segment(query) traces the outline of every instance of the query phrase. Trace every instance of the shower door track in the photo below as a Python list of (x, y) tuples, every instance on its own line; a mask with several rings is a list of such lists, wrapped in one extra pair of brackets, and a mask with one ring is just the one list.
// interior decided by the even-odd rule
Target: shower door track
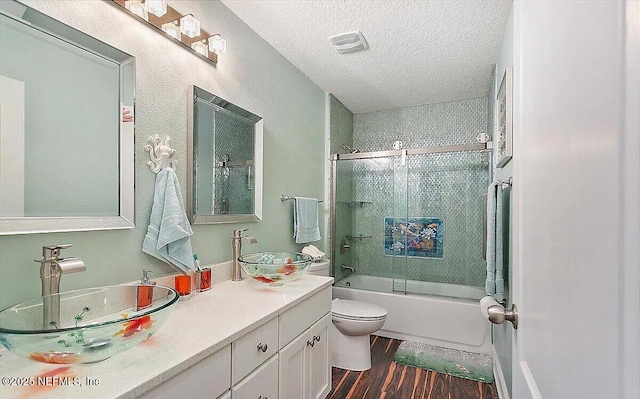
[(350, 160), (365, 159), (387, 157), (407, 155), (417, 155), (437, 153), (457, 152), (470, 151), (487, 150), (487, 144), (468, 144), (466, 145), (444, 146), (418, 148), (412, 149), (380, 151), (355, 153), (341, 154), (332, 154), (330, 160), (334, 161), (341, 160)]

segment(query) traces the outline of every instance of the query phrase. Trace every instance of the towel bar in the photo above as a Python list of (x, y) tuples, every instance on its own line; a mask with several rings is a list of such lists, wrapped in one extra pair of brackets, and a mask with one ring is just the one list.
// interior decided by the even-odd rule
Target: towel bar
[[(288, 195), (287, 195), (281, 195), (281, 201), (285, 201), (292, 200), (296, 197)], [(323, 202), (323, 200), (318, 200), (318, 202)]]

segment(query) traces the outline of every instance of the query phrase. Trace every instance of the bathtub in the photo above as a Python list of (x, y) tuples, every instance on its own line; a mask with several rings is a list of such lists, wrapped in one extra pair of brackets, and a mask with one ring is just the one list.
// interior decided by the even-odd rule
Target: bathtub
[[(479, 306), (479, 300), (484, 294), (482, 288), (407, 280), (407, 288), (408, 294), (391, 292), (394, 280), (389, 278), (352, 274), (334, 284), (333, 291), (333, 298), (348, 299), (372, 303), (385, 308), (388, 312), (387, 319), (382, 329), (374, 334), (402, 340), (408, 340), (475, 352), (491, 353), (490, 322), (482, 316)], [(404, 281), (395, 281), (395, 289), (404, 289)]]

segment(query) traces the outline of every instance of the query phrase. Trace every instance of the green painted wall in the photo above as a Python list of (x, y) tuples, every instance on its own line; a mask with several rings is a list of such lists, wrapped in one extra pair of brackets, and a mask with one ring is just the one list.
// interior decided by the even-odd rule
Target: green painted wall
[(171, 267), (143, 253), (140, 248), (149, 222), (155, 177), (146, 165), (148, 154), (143, 150), (148, 136), (170, 134), (178, 159), (177, 172), (182, 188), (186, 190), (187, 88), (193, 84), (230, 101), (264, 118), (264, 217), (262, 223), (255, 223), (194, 226), (193, 249), (199, 254), (203, 264), (222, 262), (231, 259), (230, 231), (236, 228), (250, 228), (249, 232), (260, 241), (244, 251), (275, 249), (302, 249), (292, 239), (292, 202), (280, 202), (281, 193), (324, 198), (324, 157), (325, 97), (323, 92), (280, 54), (271, 47), (219, 1), (179, 1), (172, 5), (201, 19), (203, 28), (220, 33), (227, 39), (229, 51), (214, 65), (198, 57), (127, 14), (108, 1), (43, 1), (27, 0), (26, 4), (89, 34), (136, 57), (136, 228), (131, 230), (6, 236), (0, 238), (0, 306), (4, 307), (40, 295), (39, 266), (32, 260), (40, 258), (42, 245), (72, 242), (75, 246), (67, 251), (67, 256), (78, 256), (86, 262), (87, 272), (63, 276), (61, 289), (65, 290), (130, 281), (139, 278), (144, 267), (156, 271), (156, 276), (174, 272)]

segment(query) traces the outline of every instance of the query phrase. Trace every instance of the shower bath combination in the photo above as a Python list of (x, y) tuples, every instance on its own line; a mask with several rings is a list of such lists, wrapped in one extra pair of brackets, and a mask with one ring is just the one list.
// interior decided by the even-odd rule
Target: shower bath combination
[[(341, 146), (349, 153), (331, 155), (331, 256), (333, 275), (335, 279), (334, 296), (371, 303), (386, 308), (389, 312), (386, 323), (378, 335), (404, 339), (412, 337), (428, 343), (472, 351), (486, 349), (490, 344), (490, 329), (477, 307), (477, 301), (483, 296), (486, 266), (483, 256), (484, 202), (483, 197), (490, 180), (490, 168), (486, 161), (487, 143), (474, 143), (463, 145), (403, 149), (369, 152), (360, 152), (345, 145)], [(444, 311), (449, 315), (444, 322), (433, 323), (433, 318)], [(351, 251), (340, 251), (342, 239), (346, 241)], [(352, 266), (357, 272), (346, 272), (341, 264)], [(415, 314), (423, 314), (423, 321), (415, 321)]]

